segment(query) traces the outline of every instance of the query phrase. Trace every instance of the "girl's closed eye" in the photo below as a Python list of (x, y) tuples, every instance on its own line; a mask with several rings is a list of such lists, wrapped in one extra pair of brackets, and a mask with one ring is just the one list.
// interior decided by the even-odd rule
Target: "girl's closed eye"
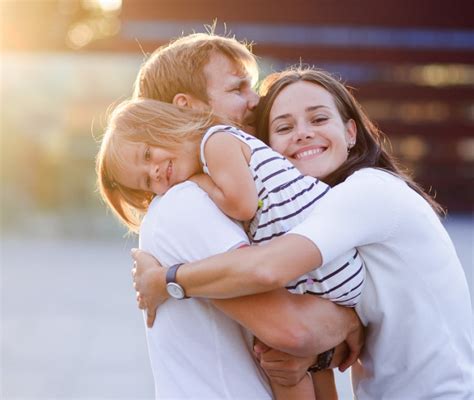
[(291, 130), (291, 126), (287, 124), (283, 125), (281, 125), (276, 127), (275, 132), (279, 134), (283, 134), (287, 133)]
[[(145, 161), (149, 161), (151, 157), (150, 147), (148, 146), (146, 146), (144, 156)], [(148, 179), (149, 181), (149, 178)]]

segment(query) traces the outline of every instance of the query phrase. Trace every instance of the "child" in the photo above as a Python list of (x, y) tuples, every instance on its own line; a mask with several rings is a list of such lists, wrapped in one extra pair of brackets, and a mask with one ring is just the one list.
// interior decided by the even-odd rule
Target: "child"
[[(248, 234), (252, 243), (260, 244), (281, 235), (306, 218), (319, 199), (323, 197), (330, 187), (315, 178), (302, 176), (290, 162), (257, 139), (226, 123), (224, 119), (205, 112), (181, 108), (154, 100), (140, 99), (123, 103), (113, 112), (98, 158), (99, 185), (104, 198), (120, 219), (131, 229), (137, 229), (140, 221), (140, 212), (144, 212), (154, 195), (163, 195), (174, 185), (190, 179), (197, 183), (210, 197), (222, 211), (230, 217), (248, 224)], [(294, 293), (316, 294), (342, 305), (353, 307), (359, 300), (364, 277), (363, 263), (355, 249), (328, 264), (299, 277), (287, 285), (287, 289)], [(307, 376), (295, 387), (285, 387), (272, 384), (272, 388), (277, 399), (302, 398), (314, 399), (311, 377)], [(202, 170), (208, 175), (201, 174)]]

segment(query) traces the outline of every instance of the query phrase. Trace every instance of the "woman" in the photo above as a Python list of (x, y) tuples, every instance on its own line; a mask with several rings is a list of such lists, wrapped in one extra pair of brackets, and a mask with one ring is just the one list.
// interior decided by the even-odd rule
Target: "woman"
[[(176, 280), (190, 297), (226, 298), (263, 292), (284, 286), (295, 274), (311, 265), (321, 265), (350, 248), (357, 247), (366, 264), (367, 278), (361, 301), (356, 309), (367, 330), (366, 344), (359, 364), (353, 368), (353, 387), (359, 399), (441, 398), (466, 399), (472, 397), (472, 319), (468, 289), (462, 269), (452, 244), (437, 215), (442, 209), (399, 169), (383, 147), (383, 138), (348, 91), (342, 84), (325, 73), (313, 70), (292, 70), (269, 76), (262, 86), (265, 96), (260, 105), (260, 132), (268, 132), (270, 145), (289, 159), (303, 173), (323, 179), (336, 187), (329, 193), (309, 218), (288, 234), (262, 246), (236, 250), (198, 262), (181, 265)], [(137, 290), (142, 297), (141, 305), (152, 304), (167, 298), (164, 271), (140, 260), (135, 278)], [(356, 132), (356, 144), (351, 150), (344, 140), (344, 130), (352, 126)], [(147, 280), (142, 279), (146, 270)]]

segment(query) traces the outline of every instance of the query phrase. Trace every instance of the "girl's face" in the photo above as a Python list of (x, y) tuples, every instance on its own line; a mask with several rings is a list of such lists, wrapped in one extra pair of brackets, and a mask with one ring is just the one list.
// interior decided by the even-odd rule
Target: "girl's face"
[(120, 168), (117, 169), (117, 181), (128, 188), (152, 192), (158, 195), (162, 195), (173, 186), (186, 180), (201, 170), (197, 152), (192, 145), (184, 146), (180, 152), (150, 145), (144, 143), (126, 142), (120, 145), (120, 157), (122, 161)]
[(319, 85), (303, 81), (298, 81), (287, 86), (278, 94), (270, 111), (269, 132), (269, 139), (271, 147), (289, 159), (302, 174), (323, 179), (338, 168), (348, 159), (348, 147), (355, 143), (356, 137), (356, 127), (353, 119), (344, 124), (331, 94)]

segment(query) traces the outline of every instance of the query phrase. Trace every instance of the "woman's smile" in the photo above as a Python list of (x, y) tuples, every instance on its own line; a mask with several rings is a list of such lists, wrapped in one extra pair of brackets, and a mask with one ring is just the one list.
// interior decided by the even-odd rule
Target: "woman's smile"
[(296, 151), (291, 157), (297, 160), (307, 160), (322, 155), (327, 149), (328, 148), (324, 146), (320, 146), (314, 145), (312, 146), (307, 146)]

